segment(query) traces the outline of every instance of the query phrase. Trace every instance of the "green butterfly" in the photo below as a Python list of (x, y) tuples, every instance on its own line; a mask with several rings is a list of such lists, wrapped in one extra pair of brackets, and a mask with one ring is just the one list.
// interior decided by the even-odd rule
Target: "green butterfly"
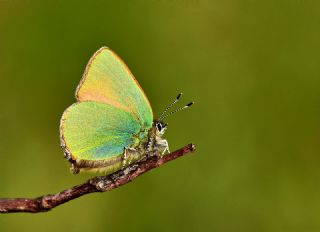
[(162, 155), (169, 151), (168, 141), (161, 138), (166, 130), (166, 124), (161, 120), (173, 113), (191, 106), (193, 102), (170, 113), (165, 113), (180, 99), (181, 93), (167, 108), (158, 119), (153, 120), (153, 114), (151, 106), (141, 87), (125, 64), (113, 51), (106, 47), (101, 47), (92, 57), (86, 67), (85, 71), (76, 91), (76, 96), (77, 102), (66, 109), (62, 116), (60, 124), (60, 142), (66, 158), (72, 165), (71, 169), (73, 173), (78, 173), (81, 171), (92, 171), (97, 172), (112, 173), (140, 159), (149, 153), (155, 151)]

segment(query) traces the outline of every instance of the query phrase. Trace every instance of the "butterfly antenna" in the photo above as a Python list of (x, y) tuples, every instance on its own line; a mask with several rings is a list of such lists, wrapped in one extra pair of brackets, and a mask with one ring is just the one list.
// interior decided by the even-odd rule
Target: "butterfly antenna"
[(159, 120), (161, 120), (167, 111), (173, 107), (179, 100), (182, 95), (182, 93), (179, 93), (178, 95), (172, 103), (166, 107), (166, 108), (162, 113), (159, 118)]
[(158, 119), (161, 120), (167, 117), (180, 111), (188, 108), (194, 104), (194, 102), (191, 102), (187, 104), (186, 105), (175, 110), (165, 115)]

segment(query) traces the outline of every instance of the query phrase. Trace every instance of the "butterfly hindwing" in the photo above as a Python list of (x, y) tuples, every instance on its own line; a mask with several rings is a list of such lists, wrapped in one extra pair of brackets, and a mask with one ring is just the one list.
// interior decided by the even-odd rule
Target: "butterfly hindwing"
[(66, 110), (62, 116), (60, 130), (62, 143), (70, 154), (73, 160), (88, 160), (92, 161), (110, 159), (117, 159), (122, 154), (125, 147), (136, 145), (139, 141), (133, 136), (140, 132), (140, 126), (136, 118), (133, 117), (130, 113), (116, 107), (108, 104), (90, 101), (84, 101), (86, 102), (75, 103)]

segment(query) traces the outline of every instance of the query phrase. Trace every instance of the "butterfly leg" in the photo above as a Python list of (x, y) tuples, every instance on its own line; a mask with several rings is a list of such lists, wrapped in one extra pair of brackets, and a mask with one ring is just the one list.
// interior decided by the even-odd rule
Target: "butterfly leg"
[(162, 141), (164, 142), (165, 146), (165, 148), (162, 154), (163, 156), (167, 150), (168, 155), (170, 153), (168, 141), (167, 143), (167, 140)]
[(160, 151), (158, 152), (161, 152), (160, 156), (164, 156), (166, 152), (170, 153), (169, 146), (167, 140), (163, 139), (161, 139), (157, 140), (157, 143), (155, 144), (157, 149)]
[(124, 148), (123, 159), (122, 166), (125, 167), (129, 165), (133, 162), (139, 159), (140, 157), (140, 153), (134, 148), (126, 147)]

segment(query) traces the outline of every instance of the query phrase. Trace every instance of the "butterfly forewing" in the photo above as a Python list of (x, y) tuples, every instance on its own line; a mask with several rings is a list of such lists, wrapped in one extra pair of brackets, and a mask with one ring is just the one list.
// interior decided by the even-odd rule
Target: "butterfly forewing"
[(85, 101), (89, 100), (99, 102), (103, 102), (114, 106), (130, 113), (139, 120), (142, 127), (151, 127), (153, 118), (152, 109), (148, 100), (139, 84), (123, 61), (111, 50), (107, 47), (103, 47), (96, 52), (90, 60), (86, 68), (85, 72), (76, 92), (76, 97), (78, 101)]

